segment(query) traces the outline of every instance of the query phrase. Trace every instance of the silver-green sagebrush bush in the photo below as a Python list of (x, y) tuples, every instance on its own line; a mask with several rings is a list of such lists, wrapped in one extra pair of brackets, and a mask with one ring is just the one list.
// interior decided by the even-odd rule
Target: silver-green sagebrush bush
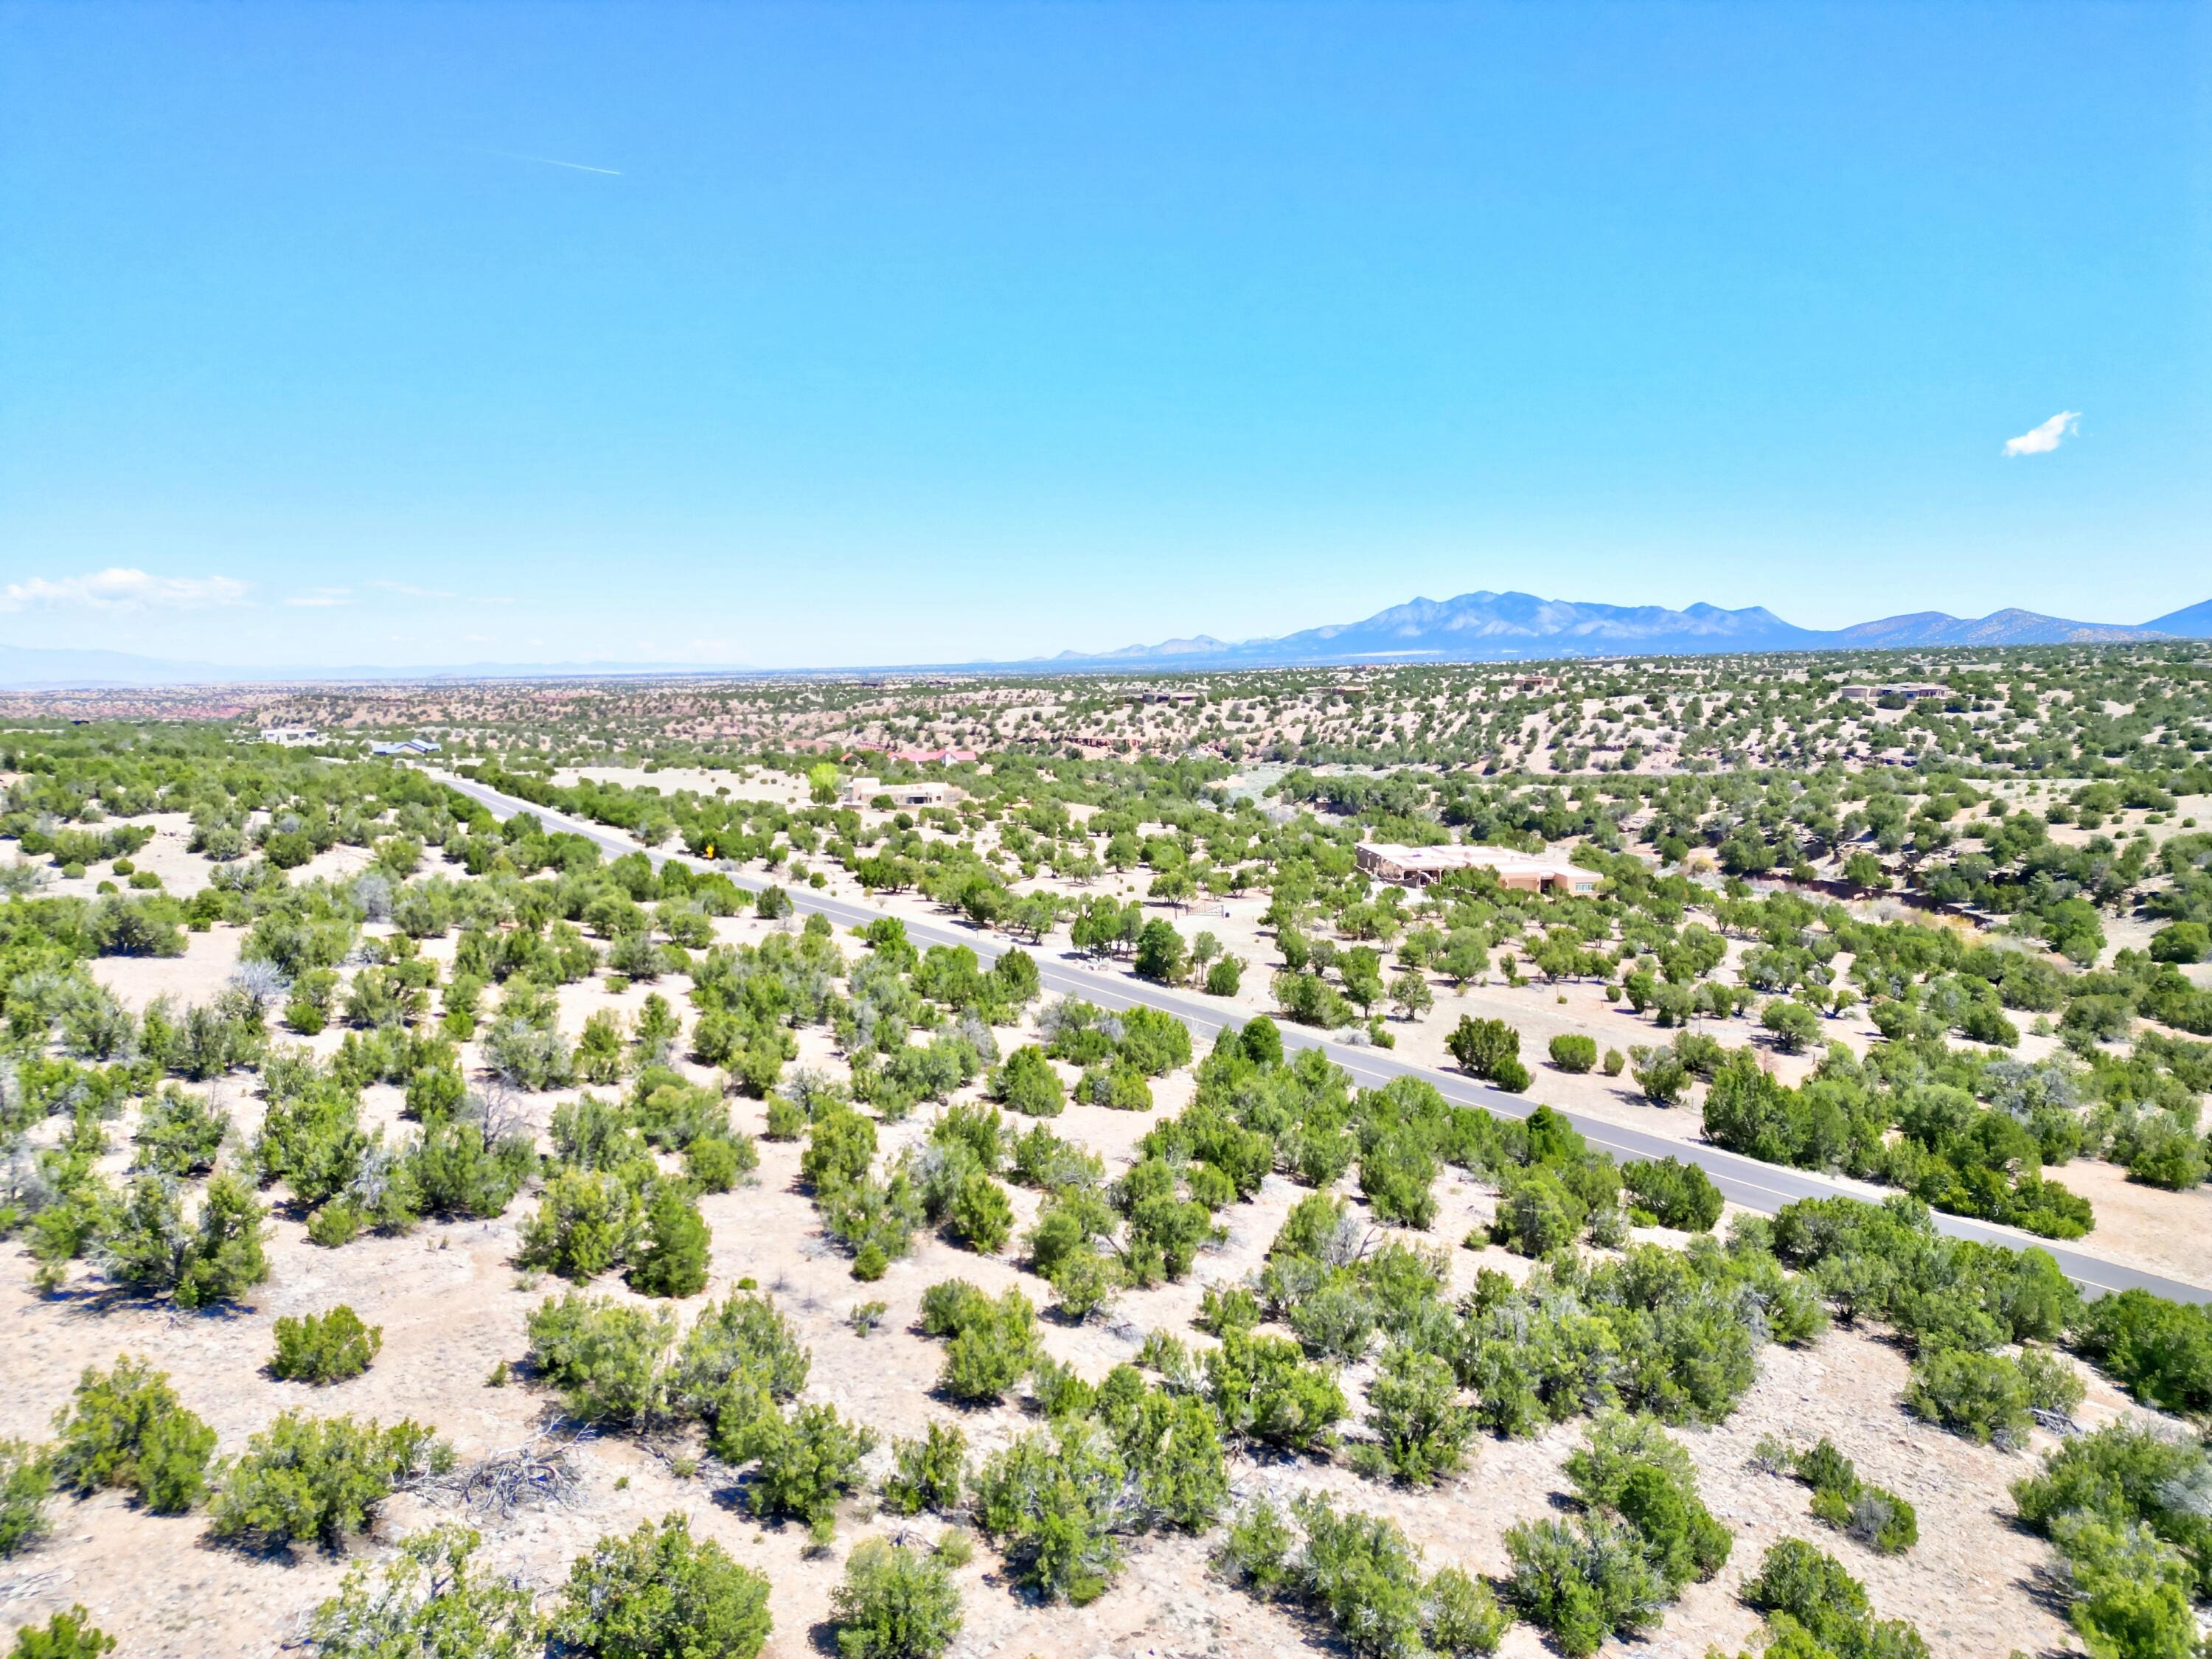
[(515, 1584), (478, 1577), (472, 1558), (482, 1540), (474, 1529), (450, 1522), (404, 1538), (396, 1553), (379, 1569), (360, 1561), (349, 1567), (339, 1592), (317, 1607), (309, 1621), (308, 1640), (319, 1659), (390, 1659), (398, 1655), (478, 1659), (530, 1659), (541, 1652), (544, 1632), (531, 1592)]

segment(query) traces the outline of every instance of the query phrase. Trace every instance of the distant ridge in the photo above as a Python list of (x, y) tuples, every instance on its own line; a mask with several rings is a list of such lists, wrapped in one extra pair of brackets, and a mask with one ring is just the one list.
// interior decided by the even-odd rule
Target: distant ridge
[(2212, 599), (2170, 613), (2144, 624), (2147, 628), (2184, 637), (2212, 638)]
[(1969, 620), (1933, 611), (1899, 615), (1831, 631), (1801, 629), (1760, 606), (1729, 610), (1698, 603), (1680, 610), (1546, 599), (1523, 592), (1482, 591), (1438, 602), (1420, 597), (1355, 623), (1326, 625), (1275, 638), (1224, 644), (1204, 636), (1088, 655), (1066, 651), (1050, 659), (1055, 665), (1261, 666), (1372, 662), (1471, 661), (1650, 653), (1675, 655), (1741, 652), (2131, 642), (2168, 637), (2212, 637), (2212, 600), (2140, 626), (2086, 623), (2012, 608)]
[[(1049, 658), (966, 663), (878, 665), (908, 672), (951, 667), (992, 672), (1127, 668), (1188, 669), (1538, 659), (1577, 657), (2070, 644), (2116, 644), (2170, 638), (2212, 638), (2212, 599), (2137, 626), (2087, 623), (2010, 608), (1967, 620), (1934, 611), (1905, 613), (1833, 630), (1803, 629), (1758, 606), (1731, 610), (1699, 603), (1679, 610), (1547, 599), (1524, 592), (1482, 591), (1438, 602), (1419, 597), (1354, 623), (1322, 625), (1276, 638), (1228, 642), (1203, 634), (1100, 653), (1063, 651)], [(479, 663), (426, 667), (240, 667), (155, 659), (113, 651), (0, 646), (0, 687), (16, 690), (264, 684), (723, 675), (837, 672), (826, 669), (765, 671), (734, 665), (615, 662)]]

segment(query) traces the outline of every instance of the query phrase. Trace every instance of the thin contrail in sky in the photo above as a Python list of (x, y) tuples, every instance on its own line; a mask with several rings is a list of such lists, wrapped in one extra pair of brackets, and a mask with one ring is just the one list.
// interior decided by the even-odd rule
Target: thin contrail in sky
[(520, 153), (489, 150), (483, 150), (483, 154), (610, 176), (623, 176), (620, 170), (613, 169)]

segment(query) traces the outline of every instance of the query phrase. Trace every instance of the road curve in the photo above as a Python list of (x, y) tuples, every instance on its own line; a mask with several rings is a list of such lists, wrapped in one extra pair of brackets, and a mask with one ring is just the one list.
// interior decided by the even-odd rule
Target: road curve
[[(1591, 1143), (1621, 1158), (1676, 1158), (1700, 1166), (1729, 1201), (1767, 1214), (1800, 1199), (1849, 1196), (1878, 1201), (1891, 1190), (1864, 1182), (1759, 1162), (1710, 1145), (1680, 1141), (1554, 1107)], [(1937, 1229), (1952, 1236), (2015, 1248), (2031, 1245), (2049, 1251), (2063, 1272), (2091, 1295), (2139, 1288), (2179, 1302), (2212, 1303), (2212, 1291), (2114, 1261), (2086, 1251), (1996, 1224), (1939, 1212), (1933, 1217)], [(1281, 1027), (1285, 1046), (1321, 1048), (1362, 1085), (1376, 1088), (1401, 1075), (1419, 1077), (1451, 1101), (1523, 1118), (1540, 1103), (1459, 1075), (1399, 1060), (1386, 1051), (1342, 1044), (1286, 1022)], [(1162, 986), (1099, 970), (1073, 957), (1046, 957), (1037, 963), (1044, 988), (1114, 1008), (1146, 1005), (1181, 1017), (1199, 1037), (1210, 1039), (1225, 1023), (1220, 1006)], [(517, 799), (459, 776), (425, 768), (428, 775), (485, 806), (497, 820), (528, 811), (552, 828), (579, 835), (615, 854), (644, 851), (656, 866), (674, 860), (699, 869), (717, 868), (740, 885), (757, 890), (769, 883), (733, 866), (642, 848), (625, 834)], [(1007, 947), (1006, 942), (969, 927), (905, 919), (908, 936), (921, 945), (963, 945), (987, 963)], [(788, 890), (798, 910), (822, 914), (841, 927), (862, 927), (887, 912), (799, 887)]]

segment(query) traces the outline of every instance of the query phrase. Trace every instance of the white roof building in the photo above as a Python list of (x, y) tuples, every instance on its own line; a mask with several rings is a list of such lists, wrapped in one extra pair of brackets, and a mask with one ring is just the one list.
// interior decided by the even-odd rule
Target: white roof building
[(1601, 878), (1599, 872), (1574, 865), (1560, 855), (1525, 854), (1498, 847), (1460, 844), (1415, 847), (1383, 843), (1363, 843), (1354, 850), (1358, 868), (1380, 879), (1403, 885), (1425, 887), (1449, 873), (1486, 869), (1494, 873), (1503, 886), (1521, 890), (1587, 895), (1595, 894)]

